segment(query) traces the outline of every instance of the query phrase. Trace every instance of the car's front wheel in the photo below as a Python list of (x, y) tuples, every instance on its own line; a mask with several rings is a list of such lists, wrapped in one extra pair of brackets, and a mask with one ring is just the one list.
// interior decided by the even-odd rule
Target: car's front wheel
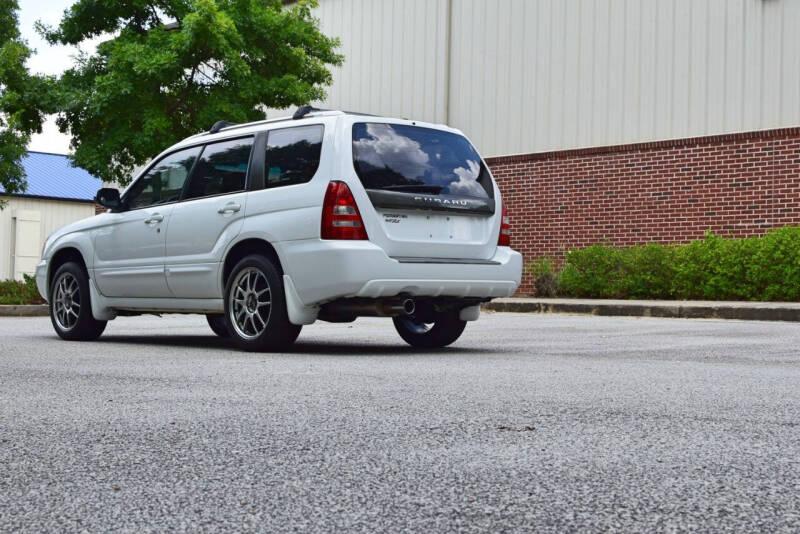
[(52, 279), (49, 303), (51, 321), (56, 332), (62, 339), (76, 341), (89, 341), (97, 339), (102, 333), (107, 325), (107, 321), (98, 321), (92, 316), (89, 287), (89, 279), (82, 266), (75, 262), (67, 262), (59, 267)]
[(240, 348), (250, 351), (277, 351), (289, 347), (296, 339), (302, 327), (289, 322), (283, 286), (277, 269), (269, 259), (259, 255), (252, 255), (244, 258), (235, 266), (226, 284), (225, 313), (226, 322), (233, 341)]
[(466, 322), (459, 319), (458, 312), (441, 313), (437, 314), (433, 322), (425, 322), (412, 315), (393, 317), (395, 327), (401, 338), (414, 347), (425, 348), (441, 348), (451, 344), (459, 338), (466, 326)]

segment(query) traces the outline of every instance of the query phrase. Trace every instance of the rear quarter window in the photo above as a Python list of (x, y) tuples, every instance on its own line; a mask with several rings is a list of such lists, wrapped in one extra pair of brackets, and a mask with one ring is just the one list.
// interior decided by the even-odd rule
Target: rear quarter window
[(265, 164), (265, 187), (269, 188), (295, 184), (305, 183), (311, 180), (319, 167), (324, 131), (324, 125), (310, 125), (272, 130), (268, 133)]
[(493, 190), (490, 174), (483, 164), (477, 152), (464, 136), (445, 131), (415, 126), (383, 123), (356, 123), (353, 127), (353, 154), (355, 170), (366, 189), (413, 193), (438, 194), (479, 198), (493, 198)]

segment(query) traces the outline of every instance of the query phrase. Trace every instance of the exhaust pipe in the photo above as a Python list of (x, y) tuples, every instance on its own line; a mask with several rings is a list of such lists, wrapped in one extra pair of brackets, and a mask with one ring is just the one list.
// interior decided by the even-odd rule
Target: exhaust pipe
[(323, 310), (323, 314), (329, 316), (369, 316), (392, 317), (413, 314), (416, 308), (414, 300), (408, 297), (395, 297), (386, 299), (368, 299), (354, 298), (335, 301), (324, 305)]
[(414, 300), (410, 298), (406, 298), (401, 301), (398, 312), (399, 311), (398, 315), (413, 315), (414, 311), (415, 311), (416, 307)]

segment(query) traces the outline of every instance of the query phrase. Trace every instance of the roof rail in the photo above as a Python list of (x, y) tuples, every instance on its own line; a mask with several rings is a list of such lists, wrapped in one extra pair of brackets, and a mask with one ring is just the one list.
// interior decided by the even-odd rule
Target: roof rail
[(211, 134), (215, 134), (219, 132), (223, 129), (229, 127), (237, 125), (237, 123), (233, 123), (225, 120), (221, 120), (216, 122), (211, 128), (208, 133)]
[(298, 120), (303, 118), (307, 115), (313, 112), (326, 111), (331, 111), (326, 109), (316, 108), (310, 105), (306, 105), (299, 107), (296, 111), (293, 116), (293, 120)]
[(365, 116), (372, 117), (379, 117), (379, 115), (355, 111), (343, 111), (344, 114), (351, 115)]
[[(195, 137), (205, 135), (218, 133), (223, 130), (236, 129), (245, 128), (262, 124), (266, 124), (291, 120), (299, 120), (314, 112), (333, 112), (338, 110), (316, 108), (308, 104), (297, 109), (293, 116), (287, 116), (246, 123), (242, 124), (229, 122), (224, 120), (216, 122), (208, 132), (201, 132), (190, 137)], [(351, 111), (339, 111), (337, 112), (350, 115), (373, 116), (377, 116), (366, 113)]]

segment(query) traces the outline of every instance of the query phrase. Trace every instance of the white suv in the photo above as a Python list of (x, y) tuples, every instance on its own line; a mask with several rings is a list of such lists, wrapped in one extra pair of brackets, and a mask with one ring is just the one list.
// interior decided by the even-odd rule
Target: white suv
[(413, 346), (429, 348), (447, 346), (459, 337), (467, 321), (478, 319), (481, 302), (513, 294), (521, 281), (522, 257), (509, 247), (509, 228), (498, 189), (485, 163), (460, 131), (440, 125), (334, 111), (321, 111), (305, 105), (293, 117), (241, 125), (219, 122), (208, 132), (185, 139), (156, 157), (121, 195), (116, 189), (100, 189), (96, 201), (109, 209), (106, 213), (63, 227), (47, 239), (36, 275), (39, 292), (49, 301), (52, 323), (58, 335), (67, 340), (95, 340), (114, 317), (147, 313), (204, 313), (212, 330), (248, 350), (279, 350), (292, 344), (303, 326), (318, 320), (349, 323), (359, 316), (391, 316), (401, 337)]

